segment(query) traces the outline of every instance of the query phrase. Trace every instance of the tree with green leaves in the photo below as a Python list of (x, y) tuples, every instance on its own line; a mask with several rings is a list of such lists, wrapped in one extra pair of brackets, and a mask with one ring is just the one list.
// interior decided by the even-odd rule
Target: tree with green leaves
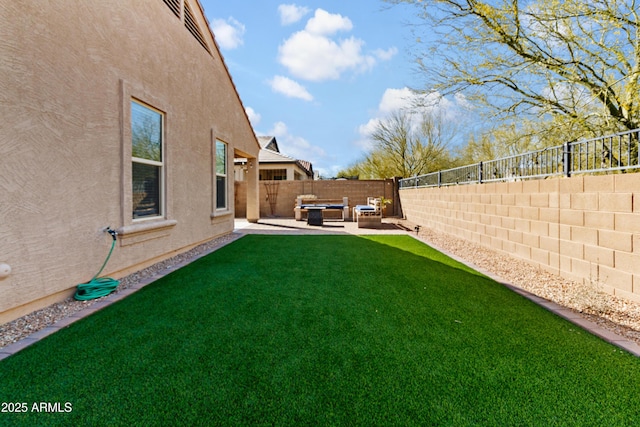
[(526, 118), (521, 118), (520, 120), (503, 123), (477, 134), (470, 133), (466, 145), (459, 147), (455, 150), (456, 159), (459, 164), (463, 165), (521, 154), (527, 152), (558, 145), (564, 142), (574, 140), (577, 135), (569, 131), (560, 124), (554, 128), (553, 124), (560, 120), (554, 120), (545, 131), (540, 133), (540, 123)]
[(639, 86), (640, 70), (640, 5), (634, 0), (386, 0), (395, 4), (411, 4), (417, 8), (420, 21), (429, 25), (417, 26), (418, 42), (427, 46), (417, 50), (417, 62), (426, 79), (425, 91), (438, 91), (444, 95), (463, 92), (469, 101), (485, 106), (494, 119), (499, 118), (505, 122), (518, 121), (525, 117), (536, 124), (525, 129), (540, 140), (571, 134), (575, 138), (638, 128), (640, 124)]

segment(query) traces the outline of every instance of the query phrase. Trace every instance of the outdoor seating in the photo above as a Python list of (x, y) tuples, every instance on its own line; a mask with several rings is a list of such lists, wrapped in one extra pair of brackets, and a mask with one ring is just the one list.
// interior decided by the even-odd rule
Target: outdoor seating
[(303, 213), (308, 213), (310, 208), (312, 209), (322, 208), (321, 211), (324, 220), (329, 218), (324, 218), (324, 211), (339, 211), (342, 221), (349, 217), (348, 197), (343, 197), (341, 200), (337, 199), (319, 199), (311, 197), (298, 196), (296, 199), (296, 206), (294, 207), (295, 217), (297, 221), (303, 220)]
[(381, 228), (382, 220), (381, 198), (368, 197), (367, 201), (367, 205), (356, 205), (353, 209), (353, 220), (357, 222), (357, 228)]

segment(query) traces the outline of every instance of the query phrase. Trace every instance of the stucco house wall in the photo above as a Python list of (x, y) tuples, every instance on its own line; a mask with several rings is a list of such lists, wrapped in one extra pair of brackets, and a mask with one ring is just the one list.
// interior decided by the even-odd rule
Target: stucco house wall
[[(26, 0), (0, 3), (0, 225), (0, 262), (10, 266), (11, 274), (0, 279), (0, 324), (72, 295), (77, 284), (89, 281), (102, 265), (112, 240), (104, 230), (108, 225), (120, 232), (118, 244), (103, 274), (118, 278), (234, 229), (233, 157), (258, 158), (259, 146), (238, 95), (197, 0), (114, 0), (79, 2)], [(164, 116), (163, 212), (157, 218), (134, 220), (132, 216), (132, 153), (131, 102), (139, 100)], [(216, 140), (227, 144), (227, 208), (216, 209)], [(257, 173), (249, 173), (245, 213), (251, 221), (259, 218)], [(189, 8), (190, 25), (196, 24), (202, 38), (200, 42), (186, 26), (184, 4)], [(169, 6), (181, 8), (177, 14)]]

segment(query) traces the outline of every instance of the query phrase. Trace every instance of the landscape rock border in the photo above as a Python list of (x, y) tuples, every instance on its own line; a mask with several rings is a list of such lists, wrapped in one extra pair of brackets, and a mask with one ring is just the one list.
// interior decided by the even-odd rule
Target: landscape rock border
[[(17, 342), (59, 321), (88, 308), (108, 297), (101, 298), (85, 301), (78, 301), (71, 297), (61, 302), (53, 304), (7, 323), (0, 325), (0, 349)], [(109, 295), (120, 293), (143, 281), (157, 277), (176, 266), (188, 263), (209, 253), (237, 239), (243, 235), (236, 233), (230, 233), (197, 246), (187, 251), (131, 274), (121, 279), (118, 288)]]

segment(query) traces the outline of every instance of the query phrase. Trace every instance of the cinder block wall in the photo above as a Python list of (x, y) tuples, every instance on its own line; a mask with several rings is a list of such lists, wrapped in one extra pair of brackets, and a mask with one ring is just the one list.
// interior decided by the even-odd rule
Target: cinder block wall
[[(314, 180), (292, 181), (260, 181), (260, 216), (264, 218), (271, 217), (293, 218), (297, 195), (314, 195), (321, 199), (340, 200), (344, 197), (348, 197), (349, 206), (352, 207), (358, 204), (366, 204), (368, 197), (384, 197), (393, 201), (384, 214), (388, 216), (398, 215), (400, 209), (397, 192), (397, 181), (390, 179), (386, 180)], [(247, 198), (242, 195), (246, 192), (246, 183), (239, 181), (235, 183), (236, 195), (236, 217), (243, 217), (246, 210), (244, 204)], [(339, 216), (339, 212), (326, 212), (327, 216), (332, 215)]]
[(571, 280), (593, 284), (610, 293), (640, 302), (640, 173), (600, 176), (585, 176), (504, 183), (481, 184), (435, 188), (400, 190), (400, 197), (404, 215), (408, 220), (523, 259), (541, 268)]

